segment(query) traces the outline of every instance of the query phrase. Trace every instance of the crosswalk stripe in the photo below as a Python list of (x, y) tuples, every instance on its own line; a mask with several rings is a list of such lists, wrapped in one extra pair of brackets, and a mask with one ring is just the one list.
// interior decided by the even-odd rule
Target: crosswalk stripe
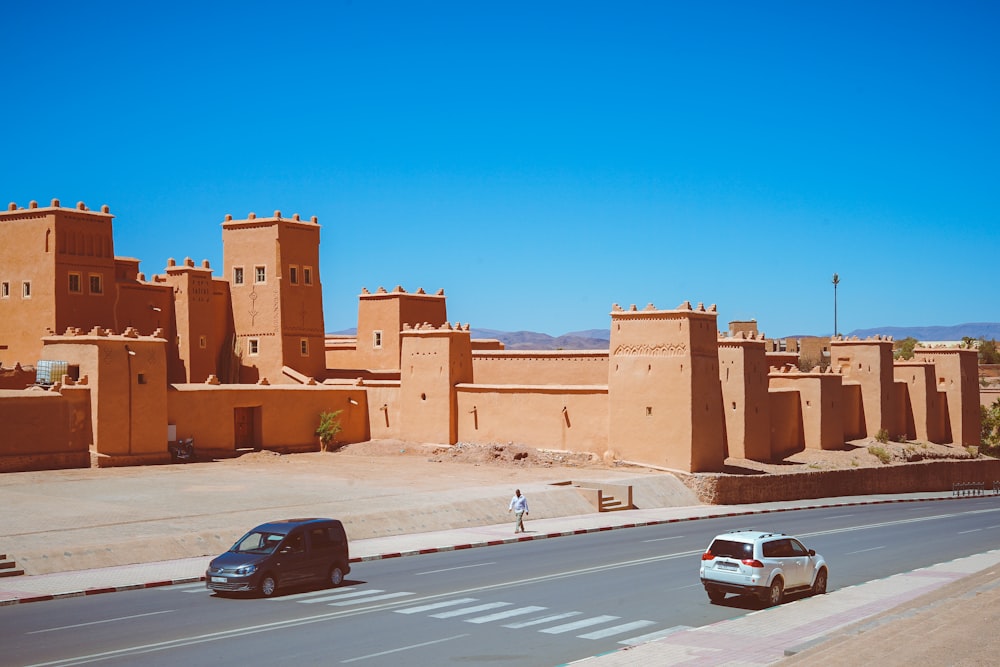
[(619, 619), (621, 617), (615, 616), (602, 615), (581, 620), (574, 622), (540, 630), (540, 632), (551, 634), (559, 634), (572, 631), (580, 628), (587, 627), (610, 621)]
[(385, 592), (380, 589), (364, 589), (362, 590), (356, 590), (347, 592), (335, 593), (321, 597), (299, 600), (299, 602), (306, 604), (328, 602), (332, 600), (342, 600), (346, 598), (351, 598), (361, 596), (368, 596)]
[(305, 602), (307, 598), (314, 598), (319, 596), (323, 596), (328, 599), (334, 599), (335, 597), (358, 591), (359, 589), (355, 587), (344, 587), (336, 589), (326, 589), (326, 588), (298, 593), (278, 596), (279, 597), (268, 598), (273, 601), (301, 601)]
[(578, 635), (579, 638), (590, 639), (602, 639), (614, 635), (620, 634), (655, 624), (653, 621), (644, 620), (640, 620), (599, 630), (589, 633)]
[(503, 611), (488, 615), (469, 619), (465, 619), (465, 622), (476, 623), (485, 623), (504, 619), (544, 610), (547, 607), (535, 606), (527, 606)]
[(513, 603), (503, 602), (495, 602), (493, 603), (488, 603), (466, 608), (459, 609), (430, 615), (434, 618), (449, 618), (497, 608), (510, 605)]
[(536, 619), (508, 624), (505, 624), (503, 627), (514, 629), (518, 629), (531, 626), (555, 621), (575, 616), (582, 614), (583, 612), (575, 611), (559, 614), (551, 615)]
[(477, 601), (477, 598), (463, 598), (459, 599), (451, 600), (408, 608), (394, 610), (396, 613), (407, 614), (419, 613), (433, 610)]
[(330, 603), (330, 606), (346, 606), (356, 604), (363, 604), (371, 602), (397, 598), (413, 595), (411, 592), (397, 592), (393, 593), (387, 593), (368, 597), (345, 600), (340, 600)]
[(632, 646), (637, 645), (658, 639), (686, 630), (690, 630), (692, 626), (679, 625), (659, 631), (622, 640), (617, 643)]

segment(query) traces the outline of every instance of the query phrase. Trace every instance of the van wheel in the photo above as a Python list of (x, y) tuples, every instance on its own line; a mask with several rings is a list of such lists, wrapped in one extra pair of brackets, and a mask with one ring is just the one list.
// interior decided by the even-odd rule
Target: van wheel
[(344, 575), (342, 570), (339, 566), (335, 565), (331, 568), (328, 579), (328, 582), (331, 587), (338, 587), (342, 585), (344, 580)]
[(781, 603), (783, 596), (783, 582), (780, 577), (776, 577), (767, 592), (767, 597), (764, 601), (767, 606), (775, 606)]
[(274, 576), (270, 574), (266, 574), (261, 580), (260, 591), (261, 595), (266, 598), (269, 598), (273, 596), (277, 590), (277, 581)]

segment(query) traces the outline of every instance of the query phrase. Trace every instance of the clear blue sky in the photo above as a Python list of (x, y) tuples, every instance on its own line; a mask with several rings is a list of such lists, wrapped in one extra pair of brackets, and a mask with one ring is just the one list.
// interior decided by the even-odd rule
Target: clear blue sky
[(1000, 2), (368, 2), (40, 2), (6, 2), (1, 10), (0, 201), (108, 205), (115, 216), (115, 254), (140, 258), (146, 275), (162, 272), (169, 257), (222, 264), (221, 223), (225, 215), (316, 214), (322, 226), (321, 265), (327, 331), (354, 327), (361, 288), (445, 289), (450, 319), (481, 328), (562, 333), (609, 326), (612, 304), (674, 308), (684, 300), (718, 304), (720, 330), (732, 319), (756, 319), (767, 335), (830, 334), (833, 328), (833, 272), (840, 273), (838, 329), (1000, 321), (996, 297), (1000, 241)]

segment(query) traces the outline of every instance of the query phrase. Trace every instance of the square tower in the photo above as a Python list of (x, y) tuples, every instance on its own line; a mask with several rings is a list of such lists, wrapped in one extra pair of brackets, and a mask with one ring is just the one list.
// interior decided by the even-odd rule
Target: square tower
[(720, 471), (724, 466), (725, 448), (715, 307), (693, 309), (688, 301), (674, 310), (658, 310), (651, 304), (641, 312), (634, 307), (626, 312), (616, 305), (612, 312), (608, 392), (609, 396), (609, 449), (625, 459), (691, 472)]
[(234, 220), (228, 215), (223, 223), (224, 271), (230, 283), (235, 337), (235, 350), (241, 366), (240, 382), (255, 382), (265, 377), (272, 383), (283, 382), (282, 368), (286, 366), (308, 377), (322, 378), (325, 371), (324, 320), (319, 268), (320, 227), (315, 216), (309, 221), (302, 221), (297, 213), (290, 219), (282, 217), (280, 211), (275, 211), (272, 218), (258, 218), (251, 212), (246, 220)]
[(937, 379), (936, 388), (945, 404), (942, 408), (944, 421), (944, 440), (960, 446), (970, 445), (977, 446), (981, 443), (981, 413), (979, 404), (978, 363), (978, 350), (959, 348), (936, 349), (918, 349), (914, 351), (914, 360), (933, 363)]
[(428, 294), (421, 288), (414, 293), (408, 293), (399, 285), (390, 292), (380, 286), (374, 294), (364, 288), (359, 298), (356, 358), (356, 366), (367, 370), (396, 371), (401, 368), (401, 331), (405, 328), (418, 329), (426, 325), (437, 328), (447, 324), (447, 311), (444, 290), (438, 290), (436, 294)]

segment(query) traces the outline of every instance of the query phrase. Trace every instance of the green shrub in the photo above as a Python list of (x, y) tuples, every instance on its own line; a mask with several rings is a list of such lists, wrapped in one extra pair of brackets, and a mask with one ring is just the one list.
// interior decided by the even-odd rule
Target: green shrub
[(887, 465), (892, 459), (891, 455), (884, 447), (876, 445), (868, 447), (868, 452), (880, 460), (880, 462)]
[(337, 436), (342, 429), (342, 426), (339, 417), (341, 410), (334, 411), (325, 411), (320, 414), (320, 422), (315, 432), (320, 440), (322, 451), (329, 451)]
[(879, 430), (875, 436), (875, 440), (880, 443), (884, 444), (888, 443), (889, 439), (889, 434), (887, 430), (883, 428)]

